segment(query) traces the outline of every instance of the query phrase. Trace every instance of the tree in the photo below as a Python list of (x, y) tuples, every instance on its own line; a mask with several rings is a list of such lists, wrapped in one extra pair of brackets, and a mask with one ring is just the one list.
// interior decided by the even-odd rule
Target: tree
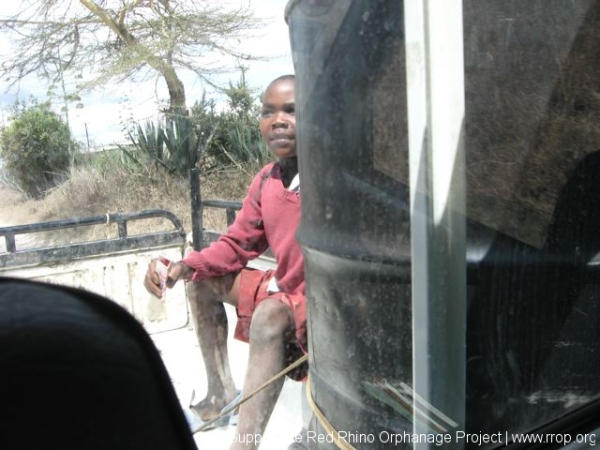
[(15, 103), (11, 123), (0, 133), (0, 155), (4, 162), (6, 172), (23, 191), (28, 195), (35, 198), (40, 197), (50, 188), (57, 184), (70, 165), (72, 151), (77, 145), (72, 141), (69, 129), (60, 116), (51, 110), (49, 103), (39, 104), (33, 100), (29, 105), (22, 103)]
[[(228, 98), (227, 102), (230, 110), (241, 116), (248, 116), (257, 105), (253, 94), (254, 92), (247, 83), (245, 75), (246, 75), (247, 68), (241, 65), (237, 66), (241, 72), (240, 79), (235, 86), (230, 80), (229, 87), (224, 90), (224, 91)], [(256, 110), (255, 118), (258, 119), (258, 113)], [(258, 125), (258, 120), (256, 120), (256, 124)]]
[(169, 113), (186, 113), (185, 89), (180, 77), (180, 71), (190, 70), (208, 84), (213, 84), (212, 77), (224, 69), (221, 65), (209, 62), (217, 54), (233, 57), (238, 60), (258, 59), (239, 50), (241, 39), (260, 26), (261, 21), (255, 18), (247, 7), (232, 10), (219, 6), (219, 0), (34, 0), (22, 4), (18, 12), (9, 19), (0, 20), (0, 30), (10, 34), (18, 50), (4, 57), (0, 69), (2, 76), (13, 84), (31, 74), (41, 75), (55, 80), (59, 75), (57, 67), (64, 71), (92, 74), (92, 78), (82, 85), (83, 90), (114, 82), (121, 82), (127, 79), (140, 81), (152, 76), (163, 78), (169, 93)]

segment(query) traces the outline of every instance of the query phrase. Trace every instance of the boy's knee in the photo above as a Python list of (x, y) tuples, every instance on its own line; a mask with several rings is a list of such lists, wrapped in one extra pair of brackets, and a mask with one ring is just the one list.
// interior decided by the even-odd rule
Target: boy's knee
[(273, 299), (266, 299), (259, 304), (253, 314), (250, 330), (250, 341), (259, 342), (270, 342), (274, 340), (287, 340), (289, 336), (293, 333), (293, 322), (289, 308), (277, 300)]

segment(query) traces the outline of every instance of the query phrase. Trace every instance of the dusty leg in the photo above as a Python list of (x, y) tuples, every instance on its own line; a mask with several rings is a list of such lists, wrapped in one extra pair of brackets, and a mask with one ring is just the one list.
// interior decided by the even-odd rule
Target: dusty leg
[[(260, 303), (254, 313), (250, 331), (250, 338), (249, 361), (244, 386), (244, 393), (250, 393), (285, 367), (285, 344), (294, 338), (294, 324), (291, 311), (278, 300), (267, 299)], [(236, 438), (231, 446), (231, 450), (254, 449), (258, 446), (253, 442), (243, 442), (250, 440), (244, 437), (258, 435), (262, 436), (281, 390), (285, 377), (282, 377), (241, 406), (239, 422), (236, 432)]]
[(187, 283), (187, 292), (196, 333), (205, 365), (208, 384), (207, 396), (193, 408), (202, 420), (208, 420), (213, 418), (235, 397), (236, 391), (230, 368), (227, 345), (228, 323), (223, 301), (234, 302), (227, 297), (235, 284), (234, 277), (224, 277), (219, 279), (215, 279), (208, 283)]

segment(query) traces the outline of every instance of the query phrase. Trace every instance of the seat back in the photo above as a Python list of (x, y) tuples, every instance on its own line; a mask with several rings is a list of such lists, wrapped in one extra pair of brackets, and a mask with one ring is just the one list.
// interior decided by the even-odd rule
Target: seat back
[(0, 277), (0, 407), (3, 411), (0, 438), (0, 448), (7, 449), (51, 448), (74, 449), (196, 449), (195, 445), (166, 369), (152, 341), (142, 326), (125, 310), (110, 300), (79, 289)]

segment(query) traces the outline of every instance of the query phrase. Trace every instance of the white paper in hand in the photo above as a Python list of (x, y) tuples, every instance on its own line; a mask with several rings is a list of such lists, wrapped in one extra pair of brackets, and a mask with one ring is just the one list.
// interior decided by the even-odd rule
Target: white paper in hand
[(156, 263), (155, 268), (155, 272), (158, 276), (160, 281), (160, 285), (162, 290), (162, 297), (164, 298), (165, 293), (166, 289), (166, 285), (168, 274), (168, 266), (164, 264), (161, 260), (157, 260)]
[(168, 275), (168, 266), (164, 264), (161, 260), (157, 260), (155, 266), (155, 273), (158, 275), (162, 292), (161, 298), (151, 294), (147, 303), (146, 317), (152, 322), (163, 320), (165, 319), (165, 305), (166, 283)]

